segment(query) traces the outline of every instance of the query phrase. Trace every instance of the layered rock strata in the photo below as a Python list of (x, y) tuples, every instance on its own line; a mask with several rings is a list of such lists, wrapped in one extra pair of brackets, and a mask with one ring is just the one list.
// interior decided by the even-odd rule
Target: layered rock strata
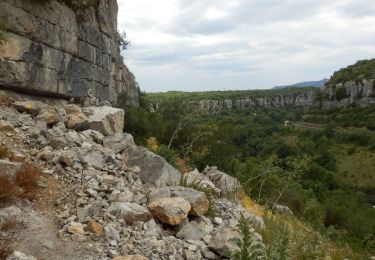
[(0, 88), (24, 94), (66, 99), (72, 97), (82, 101), (87, 100), (96, 101), (90, 105), (109, 104), (116, 104), (120, 93), (124, 93), (129, 104), (138, 105), (138, 95), (139, 91), (133, 75), (124, 64), (116, 41), (117, 29), (117, 14), (118, 8), (116, 0), (99, 0), (97, 6), (74, 10), (57, 0), (46, 1), (24, 0), (17, 1), (11, 0), (2, 0), (0, 4), (0, 19), (5, 20), (9, 31), (5, 34), (7, 42), (0, 46)]

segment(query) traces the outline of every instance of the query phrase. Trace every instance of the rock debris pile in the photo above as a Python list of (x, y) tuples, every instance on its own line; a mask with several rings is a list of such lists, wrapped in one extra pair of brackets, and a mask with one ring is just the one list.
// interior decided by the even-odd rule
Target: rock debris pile
[[(36, 101), (22, 101), (0, 109), (0, 132), (3, 139), (1, 145), (5, 145), (5, 137), (18, 136), (27, 149), (12, 146), (14, 154), (19, 154), (31, 161), (43, 170), (44, 180), (56, 180), (66, 188), (55, 201), (50, 211), (51, 220), (57, 228), (57, 236), (49, 241), (38, 241), (40, 245), (51, 243), (50, 247), (41, 251), (36, 248), (28, 251), (27, 247), (16, 248), (10, 259), (34, 259), (38, 257), (52, 256), (56, 259), (67, 259), (68, 255), (59, 255), (58, 247), (59, 243), (73, 244), (71, 259), (219, 259), (226, 253), (237, 249), (231, 239), (240, 236), (235, 228), (241, 215), (252, 218), (257, 226), (264, 227), (262, 219), (246, 211), (240, 203), (230, 198), (241, 187), (236, 179), (220, 171), (215, 167), (208, 167), (202, 172), (195, 170), (187, 174), (185, 184), (198, 182), (204, 187), (213, 190), (213, 197), (209, 197), (203, 192), (181, 184), (181, 174), (161, 157), (135, 144), (131, 135), (123, 132), (124, 120), (124, 111), (113, 107), (82, 107), (72, 104), (61, 107), (47, 105)], [(49, 218), (46, 214), (38, 213), (31, 203), (18, 203), (11, 206), (0, 209), (0, 224), (6, 214), (16, 217), (26, 216), (24, 212)], [(0, 160), (0, 164), (3, 169), (13, 163), (6, 160)], [(48, 187), (41, 182), (42, 189)], [(10, 166), (9, 171), (15, 168)]]

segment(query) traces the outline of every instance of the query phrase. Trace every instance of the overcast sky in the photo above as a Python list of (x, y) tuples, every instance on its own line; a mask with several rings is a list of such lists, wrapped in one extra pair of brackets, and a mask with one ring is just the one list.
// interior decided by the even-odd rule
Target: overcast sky
[(156, 1), (146, 0), (119, 0), (119, 29), (126, 32), (132, 46), (124, 52), (125, 62), (135, 75), (143, 90), (151, 92), (172, 90), (193, 91), (216, 90), (253, 89), (269, 88), (274, 86), (312, 80), (318, 80), (329, 77), (335, 70), (353, 63), (358, 59), (375, 58), (375, 0), (160, 0)]

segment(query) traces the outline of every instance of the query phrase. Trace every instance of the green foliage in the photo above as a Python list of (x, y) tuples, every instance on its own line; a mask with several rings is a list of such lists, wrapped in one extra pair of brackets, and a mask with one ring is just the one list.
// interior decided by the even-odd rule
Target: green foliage
[(115, 40), (117, 44), (117, 46), (121, 49), (119, 50), (124, 50), (128, 48), (129, 47), (131, 43), (126, 39), (127, 37), (126, 32), (116, 32), (115, 36)]
[(253, 224), (251, 220), (246, 218), (241, 214), (240, 218), (237, 225), (237, 230), (240, 235), (240, 238), (236, 238), (232, 241), (238, 246), (239, 250), (236, 252), (231, 252), (231, 259), (238, 260), (253, 260), (266, 259), (266, 250), (265, 246), (262, 241), (262, 238), (255, 231), (251, 226)]
[(307, 259), (311, 260), (320, 259), (367, 259), (366, 254), (361, 253), (357, 254), (352, 252), (347, 246), (338, 244), (333, 244), (328, 239), (317, 232), (306, 223), (299, 221), (294, 217), (265, 215), (264, 220), (267, 228), (260, 230), (267, 250), (267, 259), (290, 259), (294, 260)]
[(345, 87), (341, 86), (342, 87), (337, 87), (339, 88), (335, 89), (335, 96), (337, 100), (341, 100), (348, 97), (347, 93), (346, 95), (346, 91)]
[[(367, 218), (366, 228), (370, 231), (375, 221), (371, 206), (364, 201), (364, 197), (355, 186), (349, 186), (343, 182), (341, 176), (338, 172), (342, 163), (337, 155), (336, 148), (342, 145), (354, 147), (353, 156), (359, 152), (368, 153), (375, 142), (375, 135), (373, 131), (375, 108), (353, 108), (322, 111), (317, 108), (307, 109), (295, 107), (277, 108), (252, 108), (234, 111), (228, 110), (213, 114), (198, 110), (194, 100), (213, 97), (224, 98), (229, 93), (230, 97), (247, 95), (247, 92), (239, 92), (194, 93), (190, 96), (186, 93), (169, 92), (164, 94), (142, 94), (140, 108), (126, 109), (126, 130), (131, 132), (139, 143), (144, 143), (150, 137), (154, 137), (167, 148), (171, 150), (186, 163), (188, 167), (202, 169), (208, 165), (216, 165), (219, 169), (236, 177), (241, 183), (246, 193), (258, 202), (272, 208), (275, 203), (288, 206), (298, 218), (308, 222), (318, 231), (324, 233), (329, 232), (329, 238), (339, 243), (349, 243), (354, 250), (371, 252), (369, 245), (373, 243), (373, 236), (357, 227)], [(284, 127), (284, 120), (295, 122), (308, 122), (318, 124), (314, 127)], [(347, 194), (343, 198), (351, 203), (342, 202), (337, 194)], [(285, 246), (282, 237), (278, 241), (278, 248)], [(288, 249), (278, 257), (287, 257)], [(298, 254), (297, 249), (290, 254)], [(342, 205), (334, 208), (330, 205)], [(281, 232), (288, 233), (288, 228)]]
[(5, 20), (0, 19), (0, 45), (5, 43), (7, 41), (5, 36), (4, 33), (7, 29), (7, 25), (5, 21)]
[(375, 59), (372, 59), (368, 60), (363, 60), (359, 61), (353, 65), (351, 65), (345, 68), (343, 68), (335, 72), (330, 79), (326, 84), (327, 85), (335, 85), (339, 83), (343, 83), (349, 81), (360, 81), (364, 79), (374, 79), (375, 77)]
[(177, 165), (176, 157), (177, 157), (173, 150), (169, 149), (166, 145), (160, 145), (155, 152), (160, 156), (164, 158), (167, 162), (173, 166), (173, 167), (178, 168), (178, 163)]

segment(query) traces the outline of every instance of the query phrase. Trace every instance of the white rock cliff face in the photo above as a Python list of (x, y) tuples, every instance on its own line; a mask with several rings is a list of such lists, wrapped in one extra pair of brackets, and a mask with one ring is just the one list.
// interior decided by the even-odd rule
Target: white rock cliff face
[[(375, 104), (375, 79), (365, 79), (360, 82), (347, 82), (338, 84), (334, 86), (329, 85), (315, 90), (308, 90), (295, 94), (279, 94), (268, 97), (254, 97), (235, 99), (213, 100), (199, 100), (199, 108), (210, 112), (214, 112), (227, 109), (242, 109), (258, 107), (268, 108), (271, 107), (302, 106), (320, 106), (324, 108), (346, 107), (354, 105), (355, 106), (364, 107)], [(338, 96), (338, 90), (344, 88), (342, 96)]]
[(77, 99), (84, 100), (89, 92), (102, 102), (107, 101), (115, 105), (119, 93), (123, 92), (127, 94), (129, 104), (138, 104), (138, 89), (133, 75), (124, 64), (115, 40), (115, 35), (117, 31), (117, 14), (118, 8), (116, 0), (100, 0), (98, 7), (92, 7), (82, 10), (73, 10), (56, 0), (44, 1), (20, 0), (21, 1), (4, 0), (0, 1), (0, 17), (7, 21), (8, 32), (6, 34), (7, 41), (4, 45), (0, 45), (0, 89), (5, 89), (25, 94), (31, 94), (48, 97), (68, 98), (73, 97)]
[(256, 107), (266, 107), (264, 108), (273, 107), (298, 106), (313, 106), (316, 102), (316, 92), (311, 90), (297, 94), (285, 95), (279, 95), (272, 97), (259, 97), (238, 99), (230, 100), (232, 99), (218, 100), (203, 100), (199, 101), (199, 107), (206, 110), (211, 111), (216, 111), (226, 109), (242, 109)]

